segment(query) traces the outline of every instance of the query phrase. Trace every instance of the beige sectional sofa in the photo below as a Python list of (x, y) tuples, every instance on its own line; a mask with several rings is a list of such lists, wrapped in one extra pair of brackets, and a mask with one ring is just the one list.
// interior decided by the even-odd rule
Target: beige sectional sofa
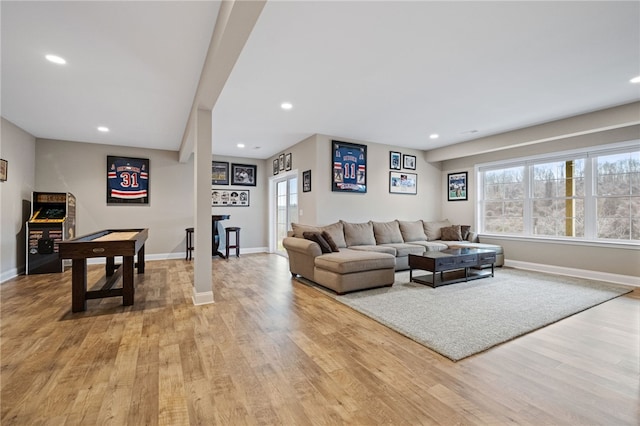
[[(387, 222), (352, 223), (341, 221), (325, 226), (315, 226), (292, 223), (292, 230), (283, 242), (289, 258), (290, 273), (295, 276), (299, 275), (341, 294), (352, 291), (392, 285), (396, 271), (409, 269), (408, 260), (409, 254), (419, 255), (427, 251), (439, 251), (449, 248), (461, 247), (484, 248), (496, 251), (497, 257), (496, 266), (502, 266), (505, 261), (502, 246), (479, 243), (477, 234), (469, 231), (469, 227), (453, 225), (447, 220), (437, 221), (401, 221), (396, 220)], [(317, 234), (326, 236), (333, 246), (333, 250), (324, 243), (324, 239), (317, 240)]]

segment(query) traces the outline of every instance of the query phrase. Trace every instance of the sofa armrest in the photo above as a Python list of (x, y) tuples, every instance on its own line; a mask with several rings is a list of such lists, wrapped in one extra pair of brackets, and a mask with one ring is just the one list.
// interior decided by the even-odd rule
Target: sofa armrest
[(314, 257), (321, 255), (322, 253), (320, 246), (316, 242), (302, 238), (292, 237), (285, 237), (283, 240), (283, 246), (288, 252), (292, 251), (298, 253), (305, 254)]

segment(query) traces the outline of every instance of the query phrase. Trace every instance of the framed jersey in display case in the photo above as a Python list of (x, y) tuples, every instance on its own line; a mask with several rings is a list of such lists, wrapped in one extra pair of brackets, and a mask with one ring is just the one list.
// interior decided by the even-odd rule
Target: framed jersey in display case
[(149, 160), (145, 159), (113, 156), (107, 156), (107, 204), (140, 204), (145, 205), (149, 203), (149, 185), (150, 181), (149, 168)]
[(357, 144), (337, 141), (332, 141), (332, 156), (333, 160), (332, 173), (332, 191), (345, 192), (366, 193), (366, 175), (367, 149), (366, 145)]

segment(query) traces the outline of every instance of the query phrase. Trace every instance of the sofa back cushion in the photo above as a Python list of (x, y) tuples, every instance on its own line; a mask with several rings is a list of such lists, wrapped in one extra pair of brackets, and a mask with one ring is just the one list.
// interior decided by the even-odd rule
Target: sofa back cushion
[(403, 238), (403, 242), (422, 241), (427, 241), (427, 237), (425, 233), (422, 220), (419, 220), (414, 222), (398, 221), (400, 230)]
[(344, 236), (347, 247), (359, 245), (377, 245), (374, 234), (372, 222), (362, 223), (350, 223), (341, 221), (344, 229)]
[(374, 234), (375, 239), (377, 244), (381, 244), (402, 243), (404, 242), (402, 234), (399, 225), (398, 221), (395, 220), (390, 222), (371, 222), (373, 226)]
[(293, 233), (293, 236), (299, 238), (304, 238), (303, 232), (321, 232), (321, 229), (319, 227), (311, 225), (307, 225), (295, 223), (292, 222), (291, 225)]
[(425, 234), (426, 234), (428, 241), (437, 240), (441, 240), (442, 238), (441, 232), (441, 228), (452, 226), (448, 219), (445, 219), (441, 221), (430, 221), (432, 222), (423, 221)]
[(347, 244), (345, 240), (344, 230), (343, 227), (343, 223), (337, 222), (332, 224), (321, 227), (321, 231), (327, 232), (331, 236), (337, 248), (346, 248)]

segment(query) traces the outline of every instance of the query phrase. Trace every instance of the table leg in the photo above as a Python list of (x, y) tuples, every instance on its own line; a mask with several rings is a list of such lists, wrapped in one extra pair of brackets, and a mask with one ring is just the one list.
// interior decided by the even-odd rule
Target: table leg
[(86, 303), (87, 275), (87, 259), (72, 259), (72, 312), (79, 312), (86, 311)]
[(123, 284), (123, 305), (126, 306), (133, 305), (134, 301), (134, 256), (123, 256), (122, 274)]
[(115, 258), (112, 256), (106, 258), (105, 272), (107, 277), (112, 276), (114, 273), (116, 268), (115, 267)]
[(145, 247), (143, 244), (142, 247), (139, 249), (137, 257), (138, 261), (137, 268), (137, 273), (140, 274), (144, 274), (145, 270)]

